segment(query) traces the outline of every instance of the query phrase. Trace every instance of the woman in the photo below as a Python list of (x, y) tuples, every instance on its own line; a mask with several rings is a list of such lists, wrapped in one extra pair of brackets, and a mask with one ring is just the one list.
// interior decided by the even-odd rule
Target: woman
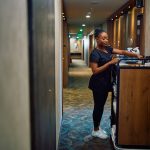
[(94, 35), (97, 43), (97, 47), (91, 52), (90, 57), (90, 66), (92, 70), (93, 73), (90, 79), (89, 84), (89, 88), (92, 90), (93, 94), (94, 102), (93, 119), (94, 129), (92, 132), (92, 136), (102, 138), (100, 139), (104, 139), (108, 138), (108, 137), (103, 130), (99, 127), (103, 112), (104, 106), (105, 103), (107, 98), (111, 83), (110, 81), (111, 77), (111, 67), (112, 65), (117, 63), (118, 61), (118, 59), (116, 58), (112, 58), (112, 54), (116, 54), (125, 55), (130, 57), (134, 57), (141, 58), (144, 56), (123, 50), (116, 49), (106, 45), (108, 45), (108, 36), (106, 32), (102, 30), (98, 29), (96, 29)]

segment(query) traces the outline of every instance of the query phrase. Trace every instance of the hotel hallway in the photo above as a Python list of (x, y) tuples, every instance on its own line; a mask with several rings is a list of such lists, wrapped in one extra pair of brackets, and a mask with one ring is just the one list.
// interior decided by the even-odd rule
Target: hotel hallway
[[(85, 65), (84, 61), (77, 59), (73, 59), (71, 66), (70, 64), (69, 73), (69, 83), (68, 87), (63, 90), (63, 118), (60, 135), (59, 142), (59, 150), (113, 150), (110, 139), (106, 140), (102, 140), (97, 138), (92, 138), (91, 135), (90, 136), (93, 127), (92, 122), (92, 112), (93, 106), (92, 93), (88, 88), (88, 81), (90, 77), (91, 73), (91, 70)], [(109, 134), (110, 134), (110, 99), (111, 95), (109, 94), (107, 101), (105, 105), (105, 110), (102, 119), (101, 125), (104, 130)]]

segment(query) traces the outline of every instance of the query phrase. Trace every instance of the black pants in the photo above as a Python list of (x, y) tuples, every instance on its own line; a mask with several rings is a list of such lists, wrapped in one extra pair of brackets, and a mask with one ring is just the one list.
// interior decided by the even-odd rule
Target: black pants
[(105, 103), (107, 99), (108, 94), (108, 90), (104, 90), (104, 89), (101, 91), (93, 91), (94, 104), (93, 117), (94, 128), (95, 128), (99, 127), (103, 112)]

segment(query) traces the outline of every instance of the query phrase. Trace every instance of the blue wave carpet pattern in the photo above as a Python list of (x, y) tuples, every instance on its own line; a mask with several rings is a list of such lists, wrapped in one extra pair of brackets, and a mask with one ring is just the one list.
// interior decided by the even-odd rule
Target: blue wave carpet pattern
[[(91, 73), (91, 69), (85, 65), (85, 63), (81, 60), (79, 60), (73, 59), (71, 66), (70, 64), (69, 73), (69, 83), (67, 88), (63, 89), (63, 119), (60, 133), (58, 150), (113, 150), (113, 146), (112, 146), (110, 138), (106, 139), (108, 140), (104, 140), (97, 138), (93, 138), (91, 135), (93, 128), (92, 118), (93, 104), (92, 92), (88, 89), (88, 83)], [(110, 134), (110, 117), (111, 105), (110, 107), (111, 101), (110, 102), (111, 97), (111, 93), (110, 92), (107, 101), (105, 105), (105, 109), (103, 115), (101, 123), (101, 128), (106, 131), (109, 136)]]

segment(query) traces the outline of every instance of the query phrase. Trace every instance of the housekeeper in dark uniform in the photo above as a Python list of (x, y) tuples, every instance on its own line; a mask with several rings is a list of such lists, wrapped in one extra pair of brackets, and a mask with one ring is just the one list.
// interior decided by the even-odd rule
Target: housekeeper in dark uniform
[(125, 55), (131, 57), (135, 57), (140, 58), (144, 57), (141, 55), (126, 51), (127, 50), (122, 50), (111, 48), (113, 47), (108, 46), (108, 36), (106, 32), (100, 29), (96, 29), (94, 34), (97, 44), (96, 48), (92, 50), (91, 54), (90, 55), (90, 66), (93, 73), (90, 79), (89, 83), (89, 87), (92, 91), (93, 93), (94, 105), (93, 116), (93, 120), (94, 128), (92, 132), (92, 136), (102, 138), (100, 139), (104, 139), (108, 138), (107, 134), (100, 128), (100, 123), (102, 116), (105, 103), (107, 99), (108, 93), (110, 89), (111, 83), (111, 67), (112, 65), (117, 63), (118, 61), (118, 59), (116, 58), (112, 58), (112, 54), (118, 54)]

